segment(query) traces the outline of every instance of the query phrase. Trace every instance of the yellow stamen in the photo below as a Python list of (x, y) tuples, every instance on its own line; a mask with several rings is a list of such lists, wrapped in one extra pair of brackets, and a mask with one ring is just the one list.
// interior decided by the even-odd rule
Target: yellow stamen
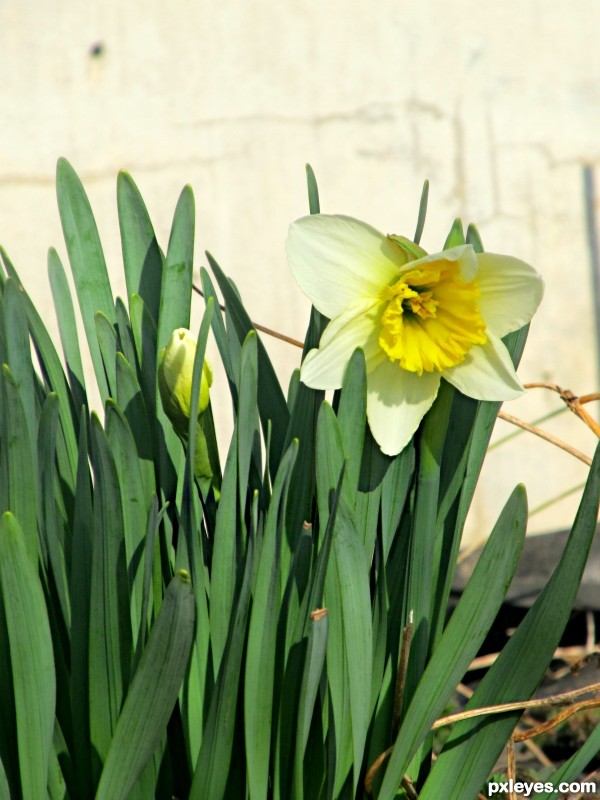
[(473, 345), (484, 344), (487, 340), (484, 321), (478, 308), (479, 289), (476, 280), (466, 283), (459, 278), (458, 265), (445, 261), (437, 268), (415, 269), (406, 273), (393, 285), (384, 288), (381, 296), (387, 303), (382, 315), (379, 343), (391, 361), (397, 362), (401, 368), (419, 374), (447, 369), (461, 363)]

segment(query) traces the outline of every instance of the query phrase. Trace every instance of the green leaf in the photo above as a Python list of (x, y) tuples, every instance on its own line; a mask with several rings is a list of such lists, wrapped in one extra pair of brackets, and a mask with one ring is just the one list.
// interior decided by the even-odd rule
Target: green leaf
[(298, 702), (298, 725), (296, 735), (296, 741), (294, 771), (294, 793), (295, 800), (301, 800), (304, 794), (305, 768), (304, 759), (309, 736), (311, 723), (324, 668), (328, 636), (328, 614), (325, 609), (322, 616), (311, 618), (304, 668)]
[(138, 189), (130, 174), (122, 170), (117, 177), (117, 196), (124, 268), (128, 297), (134, 294), (141, 296), (154, 322), (158, 324), (162, 280), (163, 258), (157, 239), (144, 202)]
[(7, 776), (2, 762), (0, 759), (0, 800), (11, 800), (10, 789)]
[(32, 451), (24, 408), (19, 390), (8, 366), (4, 363), (2, 370), (3, 403), (2, 424), (2, 448), (0, 448), (0, 499), (2, 510), (10, 510), (20, 520), (25, 538), (25, 546), (33, 564), (37, 566), (39, 549), (37, 525), (37, 513), (38, 505), (36, 471), (32, 462)]
[[(590, 763), (600, 751), (600, 726), (596, 726), (587, 739), (575, 753), (568, 759), (550, 776), (545, 776), (545, 782), (550, 782), (553, 786), (557, 786), (562, 782), (568, 782), (581, 781), (586, 769)], [(556, 790), (542, 793), (544, 794), (536, 793), (533, 797), (537, 800), (556, 800)]]
[(306, 166), (306, 171), (308, 194), (310, 214), (316, 214), (320, 213), (319, 193), (315, 175), (311, 165), (307, 163)]
[(220, 800), (224, 798), (231, 766), (242, 659), (245, 644), (253, 565), (253, 541), (249, 538), (244, 575), (236, 606), (231, 616), (228, 638), (220, 665), (216, 686), (212, 697), (206, 725), (189, 795), (189, 800)]
[(70, 630), (71, 612), (69, 600), (70, 541), (70, 536), (65, 543), (64, 531), (60, 523), (56, 492), (57, 488), (56, 459), (56, 447), (59, 407), (56, 394), (50, 393), (47, 397), (43, 407), (39, 427), (39, 432), (37, 449), (39, 454), (39, 482), (41, 502), (40, 533), (44, 541), (46, 554), (59, 602), (60, 614), (66, 629)]
[(104, 766), (95, 800), (126, 800), (165, 732), (190, 656), (194, 627), (194, 604), (192, 588), (188, 574), (180, 570), (170, 583), (125, 700)]
[(60, 217), (79, 302), (84, 327), (100, 393), (103, 401), (108, 397), (108, 392), (99, 345), (96, 337), (95, 314), (101, 311), (112, 325), (115, 321), (113, 298), (106, 265), (96, 225), (88, 198), (80, 181), (72, 167), (65, 158), (60, 158), (57, 167), (57, 193)]
[[(204, 527), (200, 524), (201, 515), (195, 481), (197, 431), (202, 422), (191, 414), (187, 434), (188, 442), (180, 508), (179, 542), (176, 557), (176, 566), (187, 564), (191, 573), (196, 607), (196, 627), (190, 664), (181, 693), (181, 718), (188, 760), (192, 764), (196, 763), (204, 732), (202, 723), (213, 683), (213, 675), (210, 662), (211, 626), (209, 616), (207, 598), (210, 594), (210, 581), (205, 562), (208, 558)], [(198, 334), (192, 379), (190, 408), (197, 408), (207, 341), (214, 310), (214, 302), (210, 298), (207, 303)], [(236, 499), (234, 491), (231, 498), (234, 504)], [(200, 416), (205, 417), (207, 412)]]
[(7, 511), (0, 520), (0, 584), (5, 610), (13, 678), (22, 798), (26, 800), (38, 800), (46, 796), (50, 753), (53, 734), (56, 696), (56, 684), (51, 634), (43, 591), (36, 570), (26, 549), (23, 533), (15, 517)]
[(200, 273), (202, 283), (205, 305), (212, 299), (214, 303), (214, 312), (212, 318), (212, 329), (226, 375), (235, 409), (238, 403), (238, 390), (239, 366), (234, 360), (233, 355), (230, 349), (227, 333), (220, 308), (217, 295), (212, 282), (206, 270), (202, 266)]
[(20, 395), (26, 422), (34, 469), (37, 469), (37, 450), (36, 446), (38, 419), (38, 410), (36, 406), (36, 398), (35, 385), (37, 381), (33, 368), (27, 316), (23, 306), (22, 295), (17, 283), (13, 278), (8, 278), (5, 283), (4, 294), (4, 320), (7, 355), (9, 367)]
[[(329, 635), (327, 649), (328, 678), (335, 723), (336, 764), (334, 793), (338, 793), (345, 781), (350, 767), (354, 767), (354, 787), (356, 791), (368, 727), (372, 671), (372, 630), (368, 564), (363, 543), (355, 526), (344, 488), (346, 478), (344, 478), (333, 538), (333, 550), (325, 587), (325, 601), (329, 611)], [(317, 431), (317, 489), (320, 521), (328, 518), (330, 495), (347, 460), (344, 456), (342, 436), (332, 409), (327, 403), (323, 403), (319, 416)]]
[(19, 285), (20, 296), (27, 315), (30, 333), (43, 376), (49, 390), (57, 393), (59, 399), (61, 427), (68, 456), (68, 470), (66, 464), (60, 463), (61, 476), (69, 486), (73, 486), (77, 460), (77, 426), (76, 411), (79, 407), (74, 404), (73, 397), (77, 400), (75, 392), (71, 395), (58, 354), (40, 316), (30, 298), (21, 286), (19, 278), (14, 268), (0, 247), (0, 255), (9, 273)]
[(435, 402), (421, 424), (416, 440), (418, 458), (407, 569), (407, 608), (412, 613), (414, 629), (406, 680), (405, 700), (410, 700), (415, 686), (422, 674), (428, 655), (432, 648), (434, 631), (431, 626), (433, 617), (436, 580), (434, 554), (436, 550), (437, 520), (441, 466), (454, 389), (443, 381)]
[(268, 795), (270, 750), (273, 722), (272, 714), (274, 697), (273, 693), (278, 625), (279, 619), (281, 574), (281, 542), (285, 535), (284, 524), (290, 479), (299, 446), (294, 442), (285, 454), (276, 478), (266, 520), (257, 572), (248, 639), (244, 688), (244, 723), (249, 796), (253, 800), (260, 800)]
[(117, 353), (116, 366), (117, 404), (123, 412), (134, 440), (144, 486), (144, 497), (147, 504), (155, 491), (155, 480), (153, 454), (153, 446), (158, 447), (156, 440), (155, 419), (149, 416), (143, 394), (134, 369), (121, 353)]
[(132, 634), (129, 610), (129, 591), (125, 555), (123, 515), (118, 475), (105, 433), (94, 413), (91, 427), (92, 459), (94, 474), (94, 527), (92, 557), (89, 647), (90, 736), (92, 745), (101, 761), (105, 759), (114, 733), (129, 679)]
[(122, 353), (130, 364), (134, 366), (137, 364), (136, 355), (136, 351), (132, 329), (127, 309), (121, 298), (117, 297), (115, 304), (115, 308), (117, 320), (116, 324), (117, 342), (117, 351)]
[(239, 539), (238, 477), (237, 446), (238, 429), (236, 424), (231, 442), (224, 470), (220, 501), (217, 509), (213, 548), (211, 577), (210, 616), (210, 632), (214, 674), (218, 674), (222, 657), (225, 649), (234, 604), (237, 581), (237, 561), (240, 544)]
[[(274, 780), (275, 798), (287, 799), (293, 778), (293, 761), (296, 745), (295, 735), (299, 708), (287, 699), (299, 696), (304, 673), (307, 643), (312, 622), (311, 611), (322, 607), (326, 579), (329, 568), (334, 531), (344, 475), (343, 466), (338, 479), (330, 495), (330, 505), (327, 521), (319, 523), (325, 528), (321, 538), (321, 544), (313, 571), (310, 571), (310, 561), (316, 540), (314, 532), (305, 531), (299, 539), (284, 596), (283, 604), (287, 603), (288, 620), (284, 648), (286, 667), (280, 696), (286, 701), (280, 704), (278, 722)], [(289, 598), (294, 596), (297, 591), (302, 600), (296, 614)], [(317, 486), (321, 485), (318, 479)]]
[(116, 384), (116, 367), (115, 363), (117, 348), (118, 350), (117, 336), (115, 328), (108, 318), (101, 312), (97, 312), (95, 318), (98, 341), (102, 357), (108, 389), (108, 395), (103, 398), (104, 404), (109, 397), (115, 398), (117, 391)]
[[(600, 494), (600, 445), (596, 451), (579, 509), (571, 533), (560, 561), (544, 589), (481, 682), (466, 708), (483, 708), (488, 705), (529, 699), (539, 684), (552, 658), (570, 614), (578, 589), (596, 527)], [(488, 775), (520, 716), (520, 712), (466, 720), (456, 725), (438, 758), (420, 796), (424, 800), (437, 800), (442, 790), (448, 795), (448, 785), (453, 787), (450, 799), (474, 796)]]
[(130, 598), (129, 597), (132, 631), (136, 633), (140, 629), (143, 586), (142, 556), (147, 523), (147, 512), (150, 501), (140, 468), (140, 464), (132, 434), (124, 414), (113, 401), (109, 400), (106, 406), (106, 434), (118, 475), (123, 516), (123, 529)]
[(357, 349), (351, 357), (345, 370), (337, 416), (346, 463), (344, 494), (351, 507), (356, 502), (362, 459), (366, 425), (366, 389), (367, 385), (365, 360), (363, 350)]
[(157, 341), (159, 349), (166, 345), (173, 331), (181, 327), (189, 329), (190, 321), (194, 243), (195, 206), (193, 193), (190, 186), (186, 186), (182, 191), (175, 211), (165, 264), (163, 269)]
[[(71, 686), (73, 742), (72, 758), (75, 764), (79, 796), (86, 797), (92, 794), (90, 767), (89, 682), (90, 600), (91, 593), (93, 522), (92, 487), (88, 463), (89, 456), (87, 432), (87, 424), (81, 424), (72, 535), (70, 579), (70, 602), (72, 613), (71, 638)], [(82, 412), (82, 421), (86, 416)]]
[(416, 244), (420, 244), (425, 222), (427, 209), (429, 189), (429, 180), (425, 180), (423, 186), (420, 202), (416, 230), (414, 236), (414, 241)]
[[(259, 410), (265, 438), (269, 420), (271, 424), (271, 446), (269, 455), (270, 473), (275, 475), (282, 456), (290, 417), (285, 398), (275, 372), (260, 338), (257, 333), (258, 359), (258, 400)], [(255, 329), (234, 288), (211, 255), (206, 254), (223, 296), (227, 310), (234, 324), (240, 344), (244, 341), (249, 331)]]
[[(334, 536), (332, 559), (329, 570), (336, 573), (341, 619), (335, 620), (333, 607), (330, 609), (329, 626), (330, 635), (335, 625), (342, 624), (350, 709), (353, 751), (354, 792), (357, 788), (369, 724), (370, 698), (372, 675), (372, 659), (373, 651), (371, 609), (369, 579), (369, 568), (362, 541), (350, 515), (346, 515), (345, 507), (342, 502), (338, 511)], [(331, 652), (328, 646), (328, 661)], [(327, 603), (330, 597), (328, 592)]]
[(405, 715), (386, 769), (383, 783), (378, 798), (393, 797), (418, 747), (428, 734), (432, 724), (442, 712), (450, 697), (488, 633), (501, 605), (517, 565), (524, 541), (527, 514), (526, 497), (523, 487), (517, 487), (505, 505), (479, 559), (472, 576), (418, 685)]
[[(240, 368), (239, 395), (239, 404), (236, 423), (238, 430), (237, 440), (238, 454), (238, 492), (240, 509), (244, 509), (246, 502), (249, 480), (250, 469), (255, 449), (255, 443), (259, 441), (257, 402), (258, 369), (257, 358), (257, 336), (252, 330), (247, 336), (242, 348)], [(260, 475), (260, 463), (256, 464), (256, 457), (253, 464), (258, 475)]]
[(70, 291), (64, 268), (56, 250), (50, 248), (48, 255), (48, 273), (56, 314), (62, 348), (67, 368), (68, 379), (72, 394), (74, 406), (77, 410), (87, 404), (84, 373), (81, 359), (75, 314)]

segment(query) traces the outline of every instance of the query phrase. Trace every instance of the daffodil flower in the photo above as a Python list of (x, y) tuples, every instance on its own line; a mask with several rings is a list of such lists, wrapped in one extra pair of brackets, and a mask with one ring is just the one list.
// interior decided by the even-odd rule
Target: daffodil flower
[[(196, 340), (189, 330), (180, 327), (173, 332), (166, 346), (160, 351), (158, 365), (158, 385), (163, 407), (175, 430), (186, 445), (188, 440), (188, 429), (191, 410), (191, 399), (194, 363), (197, 346)], [(209, 390), (212, 383), (212, 371), (205, 358), (202, 368), (200, 391), (196, 413), (199, 422), (196, 428), (195, 457), (195, 475), (201, 479), (210, 479), (213, 474), (206, 440), (202, 427), (203, 414), (209, 406)]]
[(543, 295), (543, 280), (532, 267), (515, 258), (487, 253), (477, 254), (469, 244), (430, 255), (409, 240), (396, 236), (386, 236), (365, 223), (346, 216), (311, 215), (291, 224), (287, 245), (288, 260), (295, 279), (318, 311), (330, 319), (317, 349), (310, 350), (301, 367), (301, 381), (315, 389), (340, 389), (346, 365), (356, 348), (363, 348), (367, 373), (367, 415), (371, 432), (384, 453), (394, 456), (404, 448), (436, 398), (442, 377), (463, 393), (478, 400), (506, 400), (520, 395), (523, 389), (501, 337), (529, 323)]
[[(164, 410), (178, 432), (183, 434), (187, 433), (190, 414), (193, 370), (197, 344), (196, 340), (189, 330), (180, 327), (173, 332), (166, 346), (162, 348), (159, 356), (158, 373), (159, 390)], [(209, 406), (209, 389), (212, 384), (212, 372), (206, 359), (203, 364), (197, 414), (201, 414)]]

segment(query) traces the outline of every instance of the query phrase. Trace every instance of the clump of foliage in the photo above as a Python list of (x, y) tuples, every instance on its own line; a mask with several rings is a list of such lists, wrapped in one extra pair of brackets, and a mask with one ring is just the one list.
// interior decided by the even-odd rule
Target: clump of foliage
[[(128, 174), (120, 173), (117, 192), (127, 297), (114, 299), (94, 218), (83, 187), (69, 163), (60, 160), (57, 175), (58, 202), (70, 266), (104, 414), (90, 413), (72, 299), (57, 251), (49, 251), (49, 274), (60, 330), (61, 358), (7, 255), (1, 252), (0, 388), (0, 798), (31, 800), (158, 798), (282, 800), (403, 796), (411, 782), (420, 800), (475, 798), (518, 721), (519, 712), (472, 718), (455, 725), (433, 764), (431, 730), (484, 639), (499, 609), (519, 558), (527, 517), (525, 491), (518, 486), (507, 501), (466, 590), (448, 621), (448, 603), (460, 537), (500, 403), (470, 400), (446, 383), (409, 445), (396, 457), (383, 456), (366, 426), (366, 373), (362, 352), (355, 352), (331, 404), (294, 375), (286, 395), (237, 291), (213, 258), (199, 271), (206, 305), (197, 338), (190, 408), (198, 408), (207, 338), (212, 331), (230, 390), (233, 432), (227, 453), (218, 451), (210, 403), (176, 432), (163, 410), (156, 380), (160, 354), (175, 329), (189, 329), (193, 289), (194, 201), (188, 186), (179, 198), (166, 253), (161, 250), (139, 191)], [(468, 703), (471, 709), (530, 697), (541, 680), (569, 617), (595, 529), (600, 483), (596, 457), (567, 546), (553, 576)], [(597, 730), (560, 772), (569, 781), (600, 749)], [(317, 346), (326, 321), (313, 308), (304, 351)], [(503, 341), (517, 364), (527, 335), (523, 329)], [(454, 223), (446, 247), (466, 242), (462, 225)], [(318, 213), (316, 183), (308, 170), (310, 210)], [(466, 239), (480, 252), (479, 236), (470, 226)], [(197, 442), (206, 468), (198, 471)]]

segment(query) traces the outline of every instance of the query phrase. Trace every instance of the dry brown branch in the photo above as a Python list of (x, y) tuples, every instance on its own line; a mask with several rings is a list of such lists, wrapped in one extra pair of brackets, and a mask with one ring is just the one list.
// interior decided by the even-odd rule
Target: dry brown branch
[(549, 433), (514, 416), (501, 411), (498, 415), (498, 417), (531, 433), (532, 433), (569, 453), (591, 467), (592, 459), (567, 443)]
[(530, 729), (513, 733), (512, 739), (515, 743), (522, 742), (551, 730), (575, 714), (588, 708), (600, 707), (600, 697), (591, 699), (580, 701), (569, 707), (560, 711), (551, 719), (537, 725)]
[[(297, 339), (288, 336), (258, 323), (252, 322), (254, 328), (270, 336), (302, 349), (305, 345)], [(204, 298), (204, 292), (193, 283), (192, 289), (198, 294)], [(218, 303), (220, 310), (225, 311), (225, 305)]]
[(534, 708), (545, 708), (570, 703), (582, 695), (600, 691), (600, 683), (595, 683), (578, 689), (540, 699), (493, 705), (456, 713), (440, 718), (433, 723), (432, 730), (456, 723), (460, 721), (490, 714), (498, 714)]
[(540, 388), (544, 388), (556, 392), (570, 410), (584, 422), (594, 433), (598, 437), (600, 437), (600, 426), (582, 406), (585, 403), (600, 399), (600, 397), (597, 393), (585, 395), (580, 397), (574, 394), (571, 390), (563, 388), (557, 384), (549, 382), (537, 382), (525, 384), (525, 389)]

